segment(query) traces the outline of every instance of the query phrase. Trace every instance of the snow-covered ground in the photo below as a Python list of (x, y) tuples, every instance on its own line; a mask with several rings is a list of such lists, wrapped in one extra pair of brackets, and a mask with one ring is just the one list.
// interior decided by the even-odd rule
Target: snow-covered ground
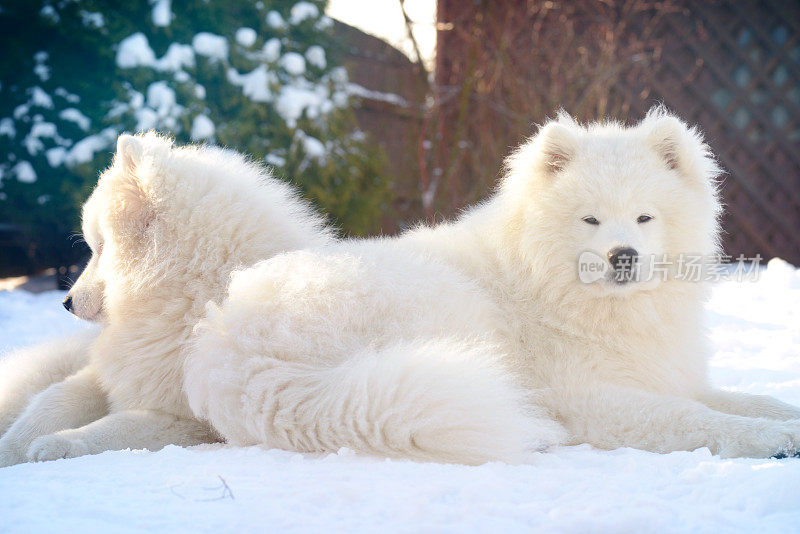
[[(707, 449), (661, 455), (626, 449), (602, 451), (586, 446), (566, 447), (538, 455), (531, 465), (514, 466), (495, 464), (473, 467), (414, 463), (361, 457), (344, 450), (335, 455), (315, 456), (253, 447), (242, 449), (216, 445), (183, 449), (172, 446), (159, 452), (135, 451), (108, 452), (101, 455), (0, 469), (0, 532), (295, 532), (710, 532), (800, 532), (800, 459), (726, 460), (711, 456)], [(772, 262), (757, 282), (727, 282), (719, 284), (708, 307), (711, 336), (717, 348), (711, 367), (712, 381), (722, 388), (773, 395), (789, 403), (800, 404), (800, 272), (781, 262)], [(60, 308), (61, 292), (39, 294), (0, 291), (0, 352), (84, 327)]]

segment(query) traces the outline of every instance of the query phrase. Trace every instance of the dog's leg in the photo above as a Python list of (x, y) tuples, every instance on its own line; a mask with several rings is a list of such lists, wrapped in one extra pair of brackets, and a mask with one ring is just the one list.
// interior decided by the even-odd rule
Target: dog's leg
[(96, 454), (109, 450), (138, 449), (158, 450), (170, 444), (186, 446), (217, 442), (219, 439), (208, 425), (197, 420), (182, 419), (174, 415), (152, 410), (128, 410), (110, 414), (81, 428), (65, 430), (37, 438), (30, 446), (27, 456), (31, 461), (42, 461), (69, 458), (90, 454)]
[(74, 374), (88, 363), (89, 355), (88, 350), (97, 335), (97, 330), (89, 330), (30, 347), (17, 350), (0, 359), (0, 436), (4, 435), (34, 396), (53, 384), (57, 383)]
[(707, 446), (713, 453), (726, 457), (768, 457), (778, 454), (795, 454), (800, 447), (800, 421), (778, 421), (761, 418), (752, 418), (718, 412), (699, 402), (688, 398), (660, 395), (636, 389), (604, 384), (571, 389), (550, 390), (546, 395), (546, 402), (571, 434), (575, 443), (587, 442), (601, 448), (632, 447), (661, 453), (680, 450), (692, 450)]
[(108, 413), (107, 398), (92, 369), (87, 367), (63, 381), (52, 385), (34, 397), (31, 402), (0, 440), (0, 467), (27, 461), (26, 454), (31, 443), (38, 437), (65, 429), (84, 425), (101, 417)]
[(796, 419), (800, 420), (800, 408), (788, 404), (766, 395), (755, 395), (739, 392), (730, 392), (722, 390), (713, 390), (709, 389), (697, 397), (699, 401), (712, 409), (720, 412), (748, 417), (758, 417), (783, 421)]

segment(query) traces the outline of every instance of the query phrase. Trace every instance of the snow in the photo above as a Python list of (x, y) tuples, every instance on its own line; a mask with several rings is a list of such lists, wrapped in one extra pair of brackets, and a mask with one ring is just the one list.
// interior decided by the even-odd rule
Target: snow
[(171, 109), (176, 103), (176, 95), (174, 90), (170, 88), (166, 81), (158, 81), (149, 85), (147, 89), (147, 105), (152, 108), (157, 110), (160, 115), (168, 115)]
[(60, 17), (54, 8), (50, 5), (44, 5), (39, 13), (41, 17), (47, 20), (52, 24), (56, 24), (60, 21)]
[(135, 115), (137, 119), (136, 131), (141, 132), (147, 131), (156, 128), (158, 123), (158, 116), (157, 112), (149, 108), (143, 108), (136, 110)]
[[(131, 87), (127, 87), (128, 102), (124, 102), (116, 101), (113, 106), (108, 112), (106, 118), (116, 118), (128, 112), (132, 113), (139, 123), (142, 123), (142, 113), (146, 112), (152, 114), (155, 122), (157, 116), (154, 111), (145, 106), (145, 96)], [(137, 130), (141, 129), (137, 127)]]
[(280, 40), (276, 38), (271, 38), (263, 45), (262, 52), (266, 61), (271, 63), (277, 61), (280, 56), (281, 44)]
[(344, 91), (335, 91), (331, 96), (331, 104), (339, 107), (343, 107), (347, 105), (349, 98), (349, 94)]
[(400, 96), (392, 93), (388, 93), (371, 90), (354, 83), (347, 83), (347, 92), (351, 95), (369, 100), (386, 102), (401, 107), (409, 107), (410, 105), (407, 100)]
[[(18, 465), (0, 470), (0, 529), (5, 533), (77, 531), (84, 532), (235, 532), (270, 531), (311, 532), (700, 532), (796, 532), (800, 523), (800, 459), (719, 459), (704, 449), (660, 455), (631, 449), (600, 451), (586, 445), (560, 448), (536, 455), (530, 465), (489, 464), (477, 467), (392, 461), (358, 455), (344, 449), (335, 454), (319, 455), (216, 445), (187, 448), (168, 447), (159, 452), (121, 451), (47, 463)], [(774, 395), (787, 402), (800, 405), (800, 271), (774, 259), (757, 282), (724, 282), (717, 285), (708, 307), (710, 331), (717, 349), (711, 363), (711, 380), (722, 388)], [(87, 327), (61, 309), (62, 291), (33, 295), (20, 290), (0, 292), (0, 351), (30, 344)]]
[(105, 20), (104, 15), (100, 12), (89, 12), (82, 9), (79, 13), (81, 17), (82, 23), (85, 27), (97, 29), (101, 28), (105, 26)]
[(178, 71), (174, 73), (174, 80), (180, 83), (185, 83), (191, 80), (191, 77), (187, 72), (183, 71)]
[(306, 58), (311, 65), (320, 69), (325, 69), (327, 65), (325, 51), (320, 45), (314, 45), (309, 47), (305, 54)]
[(30, 89), (31, 97), (30, 103), (34, 106), (45, 107), (43, 108), (51, 109), (54, 107), (52, 98), (42, 89), (37, 86), (35, 86)]
[[(290, 25), (330, 22), (313, 2), (301, 1), (287, 6), (289, 12), (267, 11), (262, 2), (260, 9), (269, 28), (266, 35), (260, 36), (260, 27), (243, 22), (231, 37), (199, 30), (188, 43), (166, 41), (153, 34), (151, 44), (147, 35), (151, 31), (138, 31), (120, 40), (114, 48), (115, 62), (119, 69), (153, 69), (151, 73), (129, 73), (133, 78), (117, 89), (126, 96), (110, 102), (104, 120), (118, 119), (127, 124), (132, 119), (137, 132), (151, 129), (170, 130), (176, 135), (187, 129), (197, 139), (213, 139), (215, 132), (210, 126), (217, 120), (199, 100), (207, 99), (207, 88), (198, 83), (197, 55), (224, 64), (228, 82), (241, 88), (242, 94), (255, 103), (274, 103), (277, 114), (286, 121), (288, 128), (295, 128), (301, 116), (318, 121), (335, 108), (349, 104), (344, 68), (333, 68), (327, 73), (328, 58), (324, 47), (314, 45), (299, 50)], [(26, 123), (37, 122), (31, 115), (41, 107), (54, 109), (61, 121), (72, 122), (88, 136), (84, 139), (65, 139), (55, 135), (49, 144), (40, 135), (28, 136), (25, 142), (31, 156), (45, 154), (48, 164), (73, 166), (91, 161), (98, 152), (109, 148), (113, 143), (107, 130), (97, 133), (97, 125), (85, 115), (78, 96), (56, 86), (53, 93), (58, 103), (40, 87), (28, 88), (29, 100), (18, 105), (7, 119), (0, 119), (0, 136), (14, 137), (17, 129), (28, 130)], [(148, 0), (144, 8), (152, 23), (150, 29), (162, 36), (174, 33), (167, 29), (165, 34), (156, 27), (167, 27), (175, 21), (171, 0)], [(33, 53), (34, 73), (43, 82), (50, 76), (49, 57), (46, 51)], [(111, 22), (94, 18), (94, 13), (83, 11), (85, 25), (99, 27)], [(320, 158), (320, 148), (313, 139), (306, 142), (314, 158)], [(122, 122), (113, 126), (119, 134)], [(58, 129), (68, 126), (57, 121)], [(195, 116), (200, 113), (211, 122)], [(111, 31), (101, 27), (102, 34)]]
[(14, 119), (22, 119), (27, 116), (27, 115), (30, 110), (30, 104), (24, 103), (26, 104), (21, 104), (14, 108), (12, 115), (13, 114)]
[(29, 133), (29, 136), (36, 137), (55, 137), (57, 134), (57, 130), (55, 124), (48, 122), (37, 122), (33, 124)]
[(247, 27), (242, 27), (237, 30), (235, 34), (235, 38), (238, 44), (242, 45), (241, 46), (249, 48), (256, 42), (257, 38), (257, 34), (255, 30), (251, 28)]
[(298, 140), (302, 142), (304, 154), (308, 157), (322, 163), (324, 162), (327, 150), (323, 142), (316, 138), (306, 135), (304, 131), (298, 130), (295, 135)]
[(43, 64), (38, 64), (34, 66), (34, 72), (41, 81), (47, 81), (50, 77), (50, 68)]
[(319, 15), (319, 10), (316, 5), (312, 4), (309, 2), (302, 1), (297, 3), (291, 8), (289, 20), (290, 24), (295, 25), (299, 24), (308, 19), (313, 18), (317, 18)]
[(178, 128), (178, 124), (177, 120), (180, 116), (184, 109), (183, 106), (177, 104), (177, 99), (175, 91), (169, 87), (168, 83), (162, 80), (150, 84), (147, 89), (146, 98), (147, 107), (142, 107), (134, 111), (137, 121), (136, 131), (145, 131), (163, 126), (173, 130)]
[(275, 108), (279, 115), (285, 120), (287, 125), (291, 128), (295, 127), (298, 119), (302, 116), (304, 111), (309, 118), (317, 117), (324, 102), (328, 101), (327, 96), (327, 92), (324, 87), (319, 86), (315, 87), (306, 87), (299, 85), (285, 85), (281, 89), (275, 103)]
[(137, 32), (121, 41), (118, 46), (116, 58), (117, 66), (123, 69), (154, 65), (155, 60), (155, 54), (149, 44), (146, 36), (142, 32)]
[(149, 0), (153, 7), (151, 14), (151, 19), (155, 27), (167, 27), (169, 26), (174, 15), (171, 11), (171, 0)]
[(305, 73), (306, 70), (304, 57), (298, 53), (294, 52), (288, 52), (282, 57), (280, 62), (286, 72), (294, 76), (299, 76)]
[(106, 128), (97, 134), (89, 136), (77, 142), (69, 151), (64, 161), (67, 166), (72, 166), (89, 162), (93, 160), (96, 153), (107, 149), (112, 146), (117, 137), (117, 131), (113, 128)]
[(223, 61), (228, 59), (228, 42), (226, 38), (209, 32), (200, 32), (193, 37), (192, 45), (196, 53), (210, 58)]
[(329, 76), (332, 81), (338, 84), (346, 84), (348, 80), (348, 75), (346, 69), (340, 66), (332, 68), (328, 76)]
[(80, 102), (80, 98), (78, 95), (70, 93), (62, 87), (58, 87), (54, 92), (58, 96), (64, 99), (68, 102), (73, 104)]
[(90, 119), (84, 115), (81, 111), (76, 108), (64, 108), (59, 114), (59, 118), (75, 123), (82, 131), (88, 131), (91, 124)]
[(163, 81), (159, 81), (150, 84), (147, 89), (147, 105), (151, 108), (155, 109), (160, 116), (168, 116), (173, 108), (176, 104), (176, 95), (174, 90), (170, 88), (167, 82)]
[(42, 82), (47, 81), (50, 77), (50, 68), (45, 65), (46, 61), (49, 59), (49, 53), (45, 51), (38, 51), (34, 56), (35, 65), (33, 71)]
[(166, 71), (178, 71), (183, 68), (190, 68), (195, 66), (195, 56), (193, 47), (187, 44), (171, 43), (163, 57), (153, 63), (153, 65), (157, 70)]
[(265, 156), (264, 160), (267, 164), (278, 167), (283, 167), (286, 163), (286, 159), (279, 155), (270, 153)]
[(27, 161), (22, 161), (18, 162), (12, 169), (15, 173), (18, 181), (24, 183), (28, 183), (28, 184), (36, 182), (37, 178), (37, 175), (31, 164)]
[(267, 13), (265, 20), (268, 26), (273, 29), (282, 29), (286, 27), (286, 23), (281, 15), (276, 11), (271, 11)]
[[(139, 31), (121, 41), (118, 47), (116, 59), (117, 66), (124, 69), (140, 67), (151, 67), (161, 71), (178, 71), (183, 68), (195, 66), (195, 47), (185, 44), (171, 43), (163, 57), (157, 60), (154, 52), (150, 46), (146, 36)], [(201, 46), (210, 46), (202, 36), (199, 41)]]
[(16, 135), (16, 130), (13, 119), (9, 118), (0, 119), (0, 136), (7, 136), (13, 139)]
[(326, 15), (322, 15), (319, 19), (315, 25), (315, 28), (319, 30), (327, 30), (333, 27), (334, 23), (332, 18)]
[(215, 126), (212, 120), (205, 115), (202, 114), (195, 117), (192, 124), (191, 133), (191, 138), (193, 141), (206, 140), (212, 139), (215, 133)]
[(44, 145), (40, 139), (43, 138), (59, 138), (55, 124), (48, 122), (34, 122), (28, 134), (23, 141), (23, 142), (29, 154), (33, 156), (44, 150)]
[(230, 68), (227, 73), (227, 77), (230, 83), (242, 87), (242, 93), (254, 102), (269, 102), (272, 98), (272, 94), (269, 86), (270, 82), (274, 80), (274, 74), (267, 71), (266, 65), (261, 64), (252, 71), (246, 74), (241, 74), (233, 68)]
[(58, 337), (87, 328), (89, 324), (78, 319), (57, 306), (64, 297), (64, 291), (50, 291), (36, 294), (21, 290), (11, 291), (0, 291), (0, 359), (6, 352), (15, 348), (27, 346), (41, 341), (48, 337)]
[(45, 154), (47, 160), (50, 167), (54, 168), (58, 167), (63, 164), (66, 159), (68, 153), (66, 149), (62, 147), (56, 147), (46, 151)]

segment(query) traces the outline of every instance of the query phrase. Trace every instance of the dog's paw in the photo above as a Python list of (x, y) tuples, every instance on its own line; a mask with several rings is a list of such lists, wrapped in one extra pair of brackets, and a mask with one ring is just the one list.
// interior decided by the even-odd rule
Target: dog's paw
[(82, 440), (78, 439), (72, 439), (56, 434), (52, 434), (36, 438), (32, 443), (28, 450), (27, 456), (30, 461), (47, 461), (66, 458), (72, 458), (88, 454), (88, 448)]
[(10, 449), (5, 450), (0, 450), (0, 468), (15, 465), (20, 463), (24, 463), (27, 461), (25, 457), (17, 452), (16, 450)]
[(0, 441), (0, 467), (5, 467), (22, 463), (27, 461), (24, 455), (24, 447), (20, 447), (19, 441), (7, 433)]
[(760, 425), (749, 432), (734, 436), (721, 446), (719, 450), (719, 455), (724, 458), (740, 457), (763, 458), (775, 457), (782, 458), (796, 456), (800, 453), (800, 424), (796, 421), (783, 422), (763, 421)]

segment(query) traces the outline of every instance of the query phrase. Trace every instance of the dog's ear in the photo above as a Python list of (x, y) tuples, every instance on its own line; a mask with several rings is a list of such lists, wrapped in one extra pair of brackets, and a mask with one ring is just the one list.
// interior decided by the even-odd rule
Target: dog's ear
[(689, 127), (676, 117), (660, 106), (650, 111), (639, 127), (645, 129), (647, 143), (655, 151), (666, 167), (684, 176), (702, 181), (714, 181), (721, 172), (698, 130), (693, 127)]
[(113, 218), (127, 226), (133, 225), (141, 229), (148, 223), (152, 213), (147, 187), (145, 181), (149, 172), (148, 163), (145, 159), (145, 147), (141, 138), (123, 133), (118, 139), (114, 162), (110, 169), (107, 183), (112, 201)]
[(119, 165), (120, 169), (132, 174), (135, 172), (136, 168), (140, 163), (144, 152), (144, 148), (141, 140), (134, 136), (127, 134), (121, 134), (117, 141), (116, 152), (115, 156), (116, 160), (115, 163)]
[(555, 174), (563, 170), (574, 157), (576, 152), (577, 143), (574, 135), (570, 128), (559, 120), (555, 122), (550, 122), (544, 125), (535, 138), (535, 142), (538, 146), (538, 150), (541, 164), (544, 171), (550, 174)]
[(577, 152), (578, 142), (574, 131), (580, 127), (565, 113), (561, 112), (556, 121), (550, 121), (540, 128), (539, 132), (515, 150), (505, 161), (506, 175), (503, 181), (503, 188), (508, 191), (514, 190), (516, 194), (525, 194), (529, 187), (542, 182), (543, 177), (545, 183), (565, 169), (574, 158)]
[(648, 140), (651, 146), (663, 161), (667, 168), (683, 173), (686, 169), (687, 150), (686, 140), (691, 134), (685, 125), (676, 117), (669, 115), (662, 115), (653, 120), (648, 133)]

